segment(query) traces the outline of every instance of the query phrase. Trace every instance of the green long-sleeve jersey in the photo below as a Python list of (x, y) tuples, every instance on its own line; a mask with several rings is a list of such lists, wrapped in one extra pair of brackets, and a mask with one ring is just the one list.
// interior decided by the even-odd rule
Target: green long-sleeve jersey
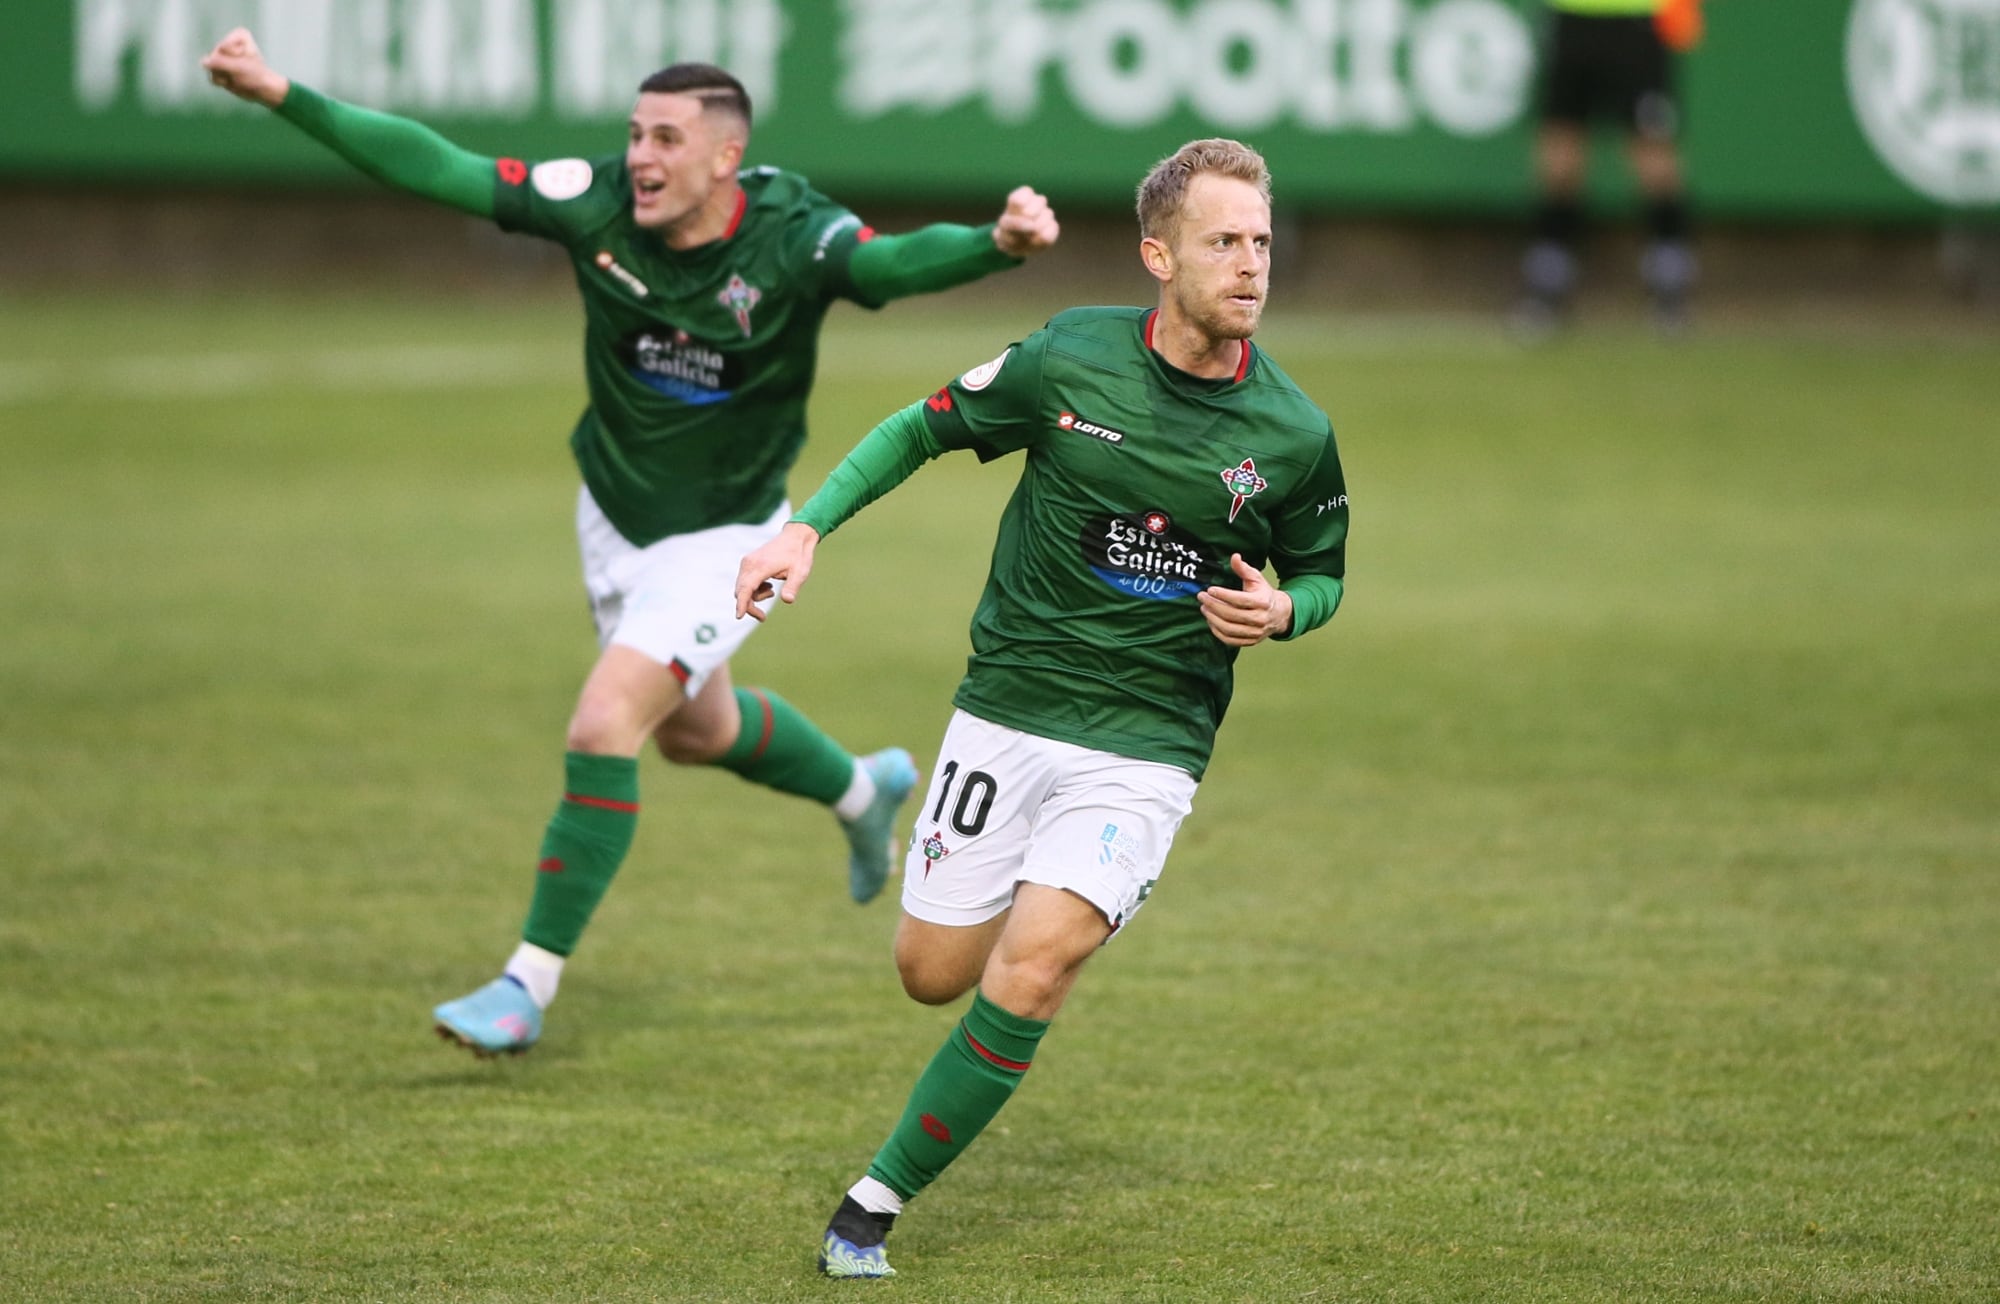
[(672, 250), (631, 216), (632, 184), (622, 155), (535, 161), (487, 157), (462, 150), (416, 122), (334, 101), (294, 83), (279, 113), (382, 181), (562, 246), (569, 255), (585, 314), (584, 370), (589, 400), (570, 441), (583, 480), (605, 515), (626, 539), (643, 546), (666, 536), (767, 519), (785, 498), (787, 475), (806, 437), (805, 408), (815, 373), (819, 327), (836, 298), (875, 307), (895, 297), (945, 288), (1019, 263), (994, 247), (992, 228), (940, 224), (901, 236), (878, 236), (848, 209), (820, 194), (797, 174), (765, 166), (741, 172), (742, 203), (723, 238), (689, 250)]
[(1150, 347), (1154, 314), (1138, 308), (1087, 308), (1063, 312), (1037, 332), (872, 432), (795, 517), (824, 534), (942, 450), (972, 449), (984, 460), (1024, 450), (1022, 474), (999, 525), (987, 583), (972, 620), (972, 655), (954, 701), (973, 715), (1045, 737), (1203, 773), (1231, 696), (1237, 651), (1211, 633), (1194, 596), (1207, 586), (1241, 587), (1229, 557), (1273, 568), (1294, 602), (1293, 638), (1329, 620), (1343, 593), (1349, 512), (1346, 486), (1330, 421), (1265, 354), (1247, 343), (1238, 375), (1210, 381), (1177, 370)]

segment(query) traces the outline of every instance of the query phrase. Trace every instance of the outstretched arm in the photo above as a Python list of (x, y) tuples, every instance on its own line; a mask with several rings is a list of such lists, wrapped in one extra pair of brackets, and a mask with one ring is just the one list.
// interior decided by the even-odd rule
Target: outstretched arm
[(404, 118), (363, 109), (318, 94), (269, 67), (249, 30), (238, 27), (225, 36), (201, 63), (214, 84), (247, 101), (264, 105), (322, 142), (366, 174), (389, 185), (479, 217), (492, 218), (496, 160), (461, 149), (423, 125)]
[(877, 305), (898, 298), (946, 289), (1015, 265), (1024, 258), (1049, 247), (1059, 238), (1060, 226), (1045, 197), (1025, 185), (1010, 192), (1004, 211), (993, 225), (974, 227), (942, 222), (904, 235), (878, 236), (856, 247), (849, 264), (849, 277), (866, 300)]
[[(943, 452), (914, 404), (888, 417), (857, 444), (775, 538), (742, 559), (735, 590), (738, 619), (747, 615), (761, 622), (766, 612), (760, 605), (775, 596), (787, 604), (794, 602), (811, 568), (814, 551), (820, 539), (911, 475), (920, 465)], [(774, 588), (772, 580), (784, 580), (782, 591)]]

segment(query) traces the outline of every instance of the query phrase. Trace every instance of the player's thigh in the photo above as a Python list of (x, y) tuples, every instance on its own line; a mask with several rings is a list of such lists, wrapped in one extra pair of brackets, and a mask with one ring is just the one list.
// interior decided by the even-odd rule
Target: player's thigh
[(569, 750), (604, 755), (636, 755), (649, 734), (685, 701), (681, 681), (659, 662), (631, 648), (615, 645), (603, 649), (580, 693), (568, 727), (566, 744)]
[(610, 527), (586, 491), (579, 498), (578, 533), (585, 580), (601, 645), (630, 647), (668, 668), (690, 700), (699, 698), (707, 683), (759, 625), (757, 621), (735, 617), (734, 585), (740, 558), (772, 537), (791, 513), (785, 504), (768, 520), (748, 525), (728, 525), (663, 539), (642, 547), (631, 544)]
[(922, 803), (918, 809), (904, 868), (903, 908), (908, 915), (930, 924), (959, 928), (983, 924), (1008, 910), (1043, 799), (1059, 779), (1066, 751), (1079, 750), (955, 711), (947, 730)]
[(1098, 906), (1071, 891), (1025, 881), (1017, 886), (1014, 903), (980, 977), (980, 988), (990, 1000), (1023, 1017), (1046, 1020), (1058, 1013), (1085, 962), (1106, 942), (1114, 930)]
[(951, 925), (934, 923), (903, 913), (893, 946), (897, 968), (905, 990), (914, 999), (927, 1004), (943, 1004), (957, 999), (977, 984), (1009, 916), (1005, 912), (977, 924)]
[(1022, 881), (1065, 891), (1092, 905), (1103, 917), (1109, 937), (1130, 924), (1162, 875), (1177, 831), (1189, 812), (1198, 784), (1191, 774), (1172, 766), (1092, 751), (1074, 760), (1041, 807), (1020, 873)]

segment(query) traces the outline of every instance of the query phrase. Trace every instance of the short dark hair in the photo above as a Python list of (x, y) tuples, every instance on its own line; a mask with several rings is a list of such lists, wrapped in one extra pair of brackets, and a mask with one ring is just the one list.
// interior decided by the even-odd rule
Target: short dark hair
[(752, 120), (752, 106), (750, 96), (741, 83), (727, 71), (712, 64), (690, 62), (671, 65), (648, 76), (639, 86), (639, 93), (676, 94), (690, 95), (701, 100), (705, 110), (720, 110), (740, 118), (747, 130)]

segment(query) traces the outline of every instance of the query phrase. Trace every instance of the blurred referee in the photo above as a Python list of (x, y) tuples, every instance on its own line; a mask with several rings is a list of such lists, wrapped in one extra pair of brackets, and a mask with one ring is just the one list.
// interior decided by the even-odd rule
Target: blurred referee
[(1546, 335), (1564, 323), (1579, 276), (1578, 247), (1585, 229), (1584, 187), (1592, 122), (1615, 121), (1625, 133), (1627, 156), (1643, 198), (1648, 241), (1640, 263), (1640, 276), (1652, 299), (1656, 323), (1668, 331), (1685, 328), (1696, 271), (1678, 140), (1681, 116), (1674, 86), (1676, 56), (1693, 48), (1701, 36), (1700, 0), (1545, 0), (1549, 8), (1535, 154), (1538, 195), (1533, 241), (1522, 263), (1523, 293), (1511, 317), (1516, 331), (1531, 338)]

